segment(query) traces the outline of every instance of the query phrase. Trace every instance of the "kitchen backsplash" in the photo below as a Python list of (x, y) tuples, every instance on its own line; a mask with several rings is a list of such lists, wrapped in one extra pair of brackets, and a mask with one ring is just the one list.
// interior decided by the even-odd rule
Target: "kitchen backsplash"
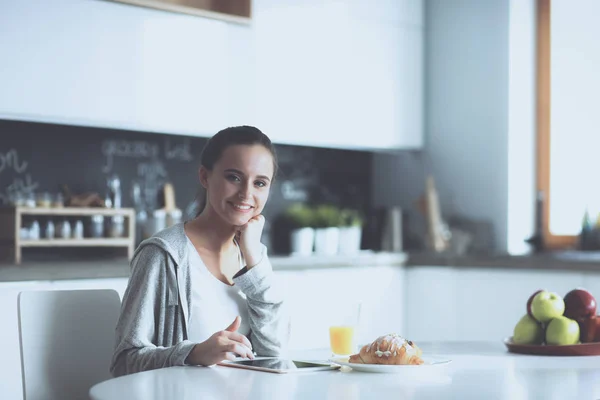
[[(175, 135), (4, 120), (0, 120), (0, 203), (6, 204), (12, 196), (33, 193), (60, 193), (65, 184), (73, 194), (95, 192), (104, 197), (107, 191), (107, 178), (114, 173), (120, 178), (124, 207), (133, 207), (132, 188), (135, 183), (139, 184), (145, 204), (151, 210), (161, 206), (161, 190), (164, 183), (171, 182), (174, 186), (177, 206), (184, 211), (184, 216), (192, 215), (199, 186), (197, 175), (200, 154), (207, 139)], [(280, 168), (278, 176), (272, 188), (270, 199), (264, 214), (271, 223), (293, 202), (328, 203), (369, 212), (371, 197), (372, 154), (368, 152), (283, 145), (277, 145)], [(272, 225), (268, 225), (266, 234), (273, 236)], [(286, 252), (285, 248), (273, 248), (273, 252)]]

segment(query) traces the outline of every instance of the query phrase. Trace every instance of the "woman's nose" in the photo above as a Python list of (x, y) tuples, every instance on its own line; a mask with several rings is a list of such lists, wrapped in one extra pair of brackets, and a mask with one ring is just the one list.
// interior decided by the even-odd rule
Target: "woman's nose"
[(250, 198), (251, 194), (251, 185), (249, 184), (244, 184), (240, 189), (240, 190), (238, 193), (238, 197), (242, 200)]

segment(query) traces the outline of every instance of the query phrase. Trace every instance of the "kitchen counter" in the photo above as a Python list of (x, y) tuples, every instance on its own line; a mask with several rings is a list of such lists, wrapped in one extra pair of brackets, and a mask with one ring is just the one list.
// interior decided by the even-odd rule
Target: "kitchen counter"
[(409, 253), (406, 265), (407, 267), (430, 266), (444, 266), (462, 268), (498, 268), (564, 271), (600, 271), (600, 253), (594, 252), (574, 252), (555, 252), (520, 256), (502, 255), (466, 255), (462, 256), (428, 253)]
[[(6, 263), (0, 265), (0, 282), (36, 281), (113, 278), (129, 278), (130, 270), (128, 259), (122, 258), (110, 259), (94, 260), (79, 259), (40, 261), (42, 260), (25, 261), (19, 265)], [(377, 253), (369, 251), (365, 251), (355, 255), (314, 256), (273, 256), (269, 257), (274, 270), (295, 270), (333, 268), (344, 268), (387, 265), (392, 266), (401, 266), (405, 264), (407, 257), (406, 253)]]
[[(270, 256), (274, 271), (334, 268), (346, 268), (372, 266), (404, 266), (409, 269), (426, 266), (447, 267), (462, 269), (502, 269), (554, 271), (600, 272), (600, 252), (571, 252), (549, 253), (521, 256), (499, 255), (468, 255), (460, 256), (430, 253), (386, 253), (367, 251), (362, 251), (356, 255), (310, 256)], [(127, 278), (130, 272), (128, 259), (123, 258), (92, 260), (81, 258), (79, 259), (49, 260), (27, 260), (20, 265), (0, 262), (0, 282), (21, 281), (39, 281), (72, 279)]]

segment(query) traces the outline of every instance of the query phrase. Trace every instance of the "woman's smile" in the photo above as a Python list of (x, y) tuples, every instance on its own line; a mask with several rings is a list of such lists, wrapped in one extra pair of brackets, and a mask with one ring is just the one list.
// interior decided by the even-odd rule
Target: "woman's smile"
[(253, 206), (247, 204), (241, 203), (228, 202), (228, 203), (235, 211), (245, 213), (251, 212), (254, 207), (251, 207)]

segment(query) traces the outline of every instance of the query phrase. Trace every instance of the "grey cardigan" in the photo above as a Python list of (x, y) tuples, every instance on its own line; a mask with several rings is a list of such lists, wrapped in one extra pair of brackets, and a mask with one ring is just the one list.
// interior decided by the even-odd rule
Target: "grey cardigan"
[[(157, 234), (141, 243), (135, 252), (131, 264), (132, 272), (123, 298), (120, 315), (116, 328), (116, 342), (109, 372), (115, 377), (142, 371), (172, 366), (185, 365), (185, 360), (196, 343), (188, 340), (187, 327), (190, 319), (192, 283), (190, 277), (189, 256), (184, 224), (180, 223)], [(234, 278), (234, 283), (247, 297), (250, 331), (249, 338), (256, 353), (261, 356), (283, 356), (287, 350), (290, 329), (289, 320), (282, 294), (273, 283), (274, 275), (264, 245), (263, 256), (259, 263), (248, 271)]]

